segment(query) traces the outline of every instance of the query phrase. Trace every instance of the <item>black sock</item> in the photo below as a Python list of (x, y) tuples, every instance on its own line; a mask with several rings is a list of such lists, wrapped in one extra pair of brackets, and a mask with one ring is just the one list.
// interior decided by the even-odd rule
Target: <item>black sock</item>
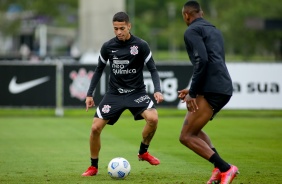
[(211, 148), (215, 153), (219, 155), (216, 149), (215, 148)]
[(140, 147), (139, 153), (140, 155), (146, 153), (148, 149), (149, 145), (145, 145), (145, 144), (141, 142)]
[[(210, 148), (218, 155), (219, 155), (216, 149), (214, 148)], [(214, 163), (214, 168), (216, 168), (215, 164)]]
[(214, 153), (209, 159), (210, 162), (222, 172), (225, 172), (230, 169), (230, 165), (223, 160), (218, 154)]
[(98, 158), (94, 159), (91, 158), (91, 166), (93, 166), (97, 168), (98, 170)]

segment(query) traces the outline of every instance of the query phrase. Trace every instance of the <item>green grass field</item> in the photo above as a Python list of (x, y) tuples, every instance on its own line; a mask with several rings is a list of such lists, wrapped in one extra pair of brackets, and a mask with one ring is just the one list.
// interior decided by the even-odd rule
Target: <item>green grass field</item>
[[(152, 166), (145, 162), (138, 162), (137, 155), (141, 139), (141, 132), (144, 125), (144, 121), (135, 122), (128, 112), (124, 113), (117, 124), (113, 126), (106, 126), (102, 134), (102, 147), (99, 162), (99, 175), (92, 177), (80, 177), (89, 165), (89, 135), (94, 109), (87, 113), (83, 110), (65, 110), (65, 117), (53, 117), (54, 110), (26, 110), (0, 109), (0, 183), (7, 184), (30, 183), (51, 183), (80, 184), (87, 183), (118, 184), (128, 183), (167, 184), (205, 184), (209, 177), (213, 168), (211, 164), (180, 144), (178, 139), (185, 111), (170, 109), (160, 109), (159, 127), (149, 149), (150, 153), (162, 160), (160, 166)], [(205, 131), (209, 134), (218, 151), (225, 160), (239, 167), (240, 175), (234, 180), (233, 184), (264, 184), (268, 183), (277, 184), (282, 183), (281, 175), (282, 167), (282, 144), (281, 140), (282, 130), (282, 116), (280, 111), (228, 111), (224, 110), (212, 121), (205, 127)], [(124, 157), (130, 162), (132, 169), (130, 175), (124, 180), (113, 180), (107, 174), (107, 164), (113, 158), (119, 156)]]

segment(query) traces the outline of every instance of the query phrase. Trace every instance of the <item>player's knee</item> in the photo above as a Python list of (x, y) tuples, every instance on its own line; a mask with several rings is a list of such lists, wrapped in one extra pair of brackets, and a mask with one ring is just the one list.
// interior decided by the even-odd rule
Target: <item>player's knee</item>
[(146, 120), (148, 124), (152, 126), (156, 126), (158, 123), (158, 116), (151, 116), (146, 119)]
[(97, 134), (101, 134), (102, 131), (102, 127), (101, 129), (100, 127), (95, 125), (94, 123), (91, 128), (91, 133), (97, 135)]
[(148, 124), (153, 126), (157, 125), (158, 121), (158, 114), (156, 110), (157, 109), (148, 109), (141, 114), (146, 121), (147, 123)]
[(181, 134), (179, 138), (180, 143), (184, 145), (189, 146), (190, 142), (190, 137), (187, 135)]

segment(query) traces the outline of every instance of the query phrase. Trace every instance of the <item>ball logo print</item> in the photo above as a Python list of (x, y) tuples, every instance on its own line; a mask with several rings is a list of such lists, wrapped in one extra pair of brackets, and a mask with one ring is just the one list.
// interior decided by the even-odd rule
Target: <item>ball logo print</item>
[(108, 165), (108, 173), (111, 178), (116, 179), (123, 179), (129, 175), (131, 170), (131, 167), (129, 163), (126, 159), (121, 157), (118, 157), (111, 160)]

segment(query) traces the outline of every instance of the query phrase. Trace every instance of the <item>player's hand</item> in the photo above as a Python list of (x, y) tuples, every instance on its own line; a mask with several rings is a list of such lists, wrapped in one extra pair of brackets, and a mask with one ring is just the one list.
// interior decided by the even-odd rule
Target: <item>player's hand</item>
[(196, 112), (197, 109), (198, 111), (198, 106), (196, 100), (196, 98), (193, 98), (189, 96), (191, 95), (187, 94), (183, 100), (183, 102), (186, 102), (186, 106), (188, 111), (191, 112)]
[(95, 104), (93, 98), (94, 97), (86, 97), (85, 103), (86, 105), (86, 110), (88, 113), (88, 109), (94, 106), (95, 106)]
[(154, 95), (155, 101), (156, 99), (157, 104), (163, 101), (164, 99), (162, 93), (159, 92), (155, 92)]
[(182, 102), (186, 102), (184, 100), (185, 96), (189, 93), (189, 90), (188, 89), (184, 89), (179, 91), (178, 92), (178, 98), (182, 100)]

